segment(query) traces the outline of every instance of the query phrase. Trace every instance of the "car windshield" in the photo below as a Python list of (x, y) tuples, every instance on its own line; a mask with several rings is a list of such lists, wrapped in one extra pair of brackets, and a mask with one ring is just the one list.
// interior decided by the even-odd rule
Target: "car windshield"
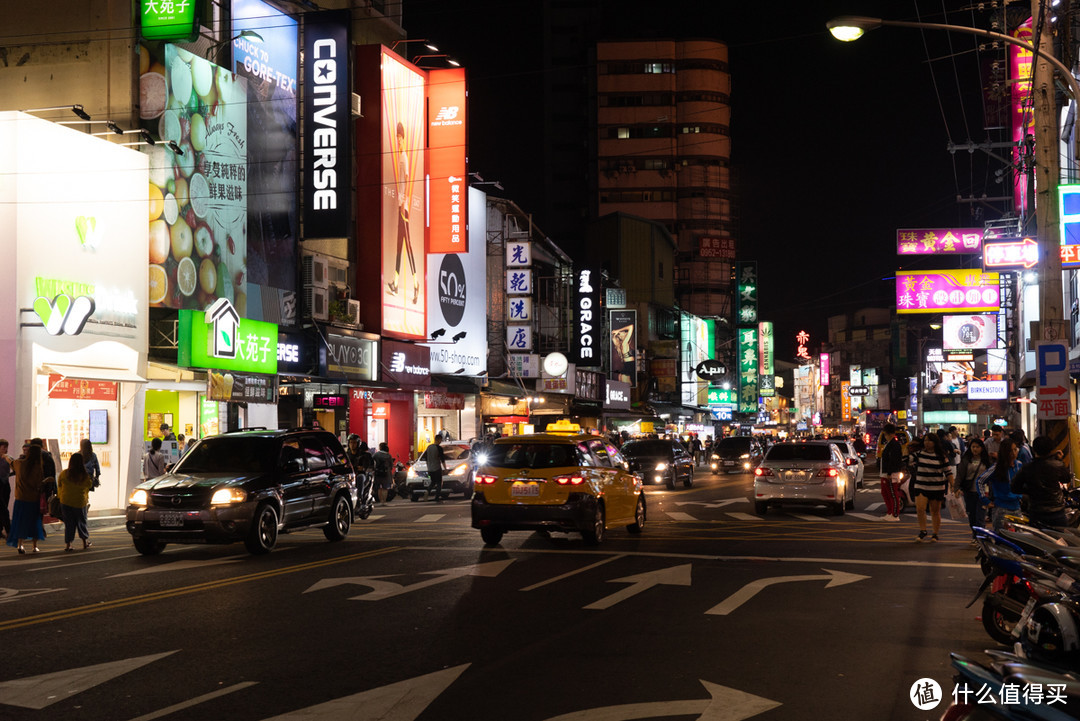
[(225, 475), (245, 475), (267, 473), (272, 471), (278, 458), (279, 439), (271, 437), (257, 436), (221, 436), (203, 439), (175, 465), (173, 472), (190, 474), (201, 473), (209, 473)]
[(517, 469), (530, 468), (550, 468), (580, 465), (575, 447), (565, 443), (524, 443), (496, 443), (488, 454), (487, 465), (496, 467)]
[(658, 440), (647, 440), (645, 441), (636, 441), (625, 444), (621, 450), (624, 456), (631, 458), (646, 456), (656, 456), (671, 455), (672, 451), (672, 446), (670, 442)]
[(751, 446), (751, 439), (747, 437), (729, 437), (719, 441), (717, 448), (727, 450), (740, 450), (744, 452), (748, 452)]
[(825, 445), (795, 444), (781, 444), (772, 447), (769, 451), (766, 458), (767, 461), (827, 461), (832, 458), (829, 446)]
[(444, 453), (447, 460), (459, 460), (468, 459), (470, 448), (462, 446), (444, 446)]

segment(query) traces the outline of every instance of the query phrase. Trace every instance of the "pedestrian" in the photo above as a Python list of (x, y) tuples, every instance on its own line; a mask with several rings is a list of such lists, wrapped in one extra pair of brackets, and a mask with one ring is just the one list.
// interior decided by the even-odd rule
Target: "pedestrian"
[(11, 486), (10, 481), (14, 459), (8, 455), (9, 442), (5, 439), (0, 439), (0, 537), (6, 537), (10, 535), (11, 525), (9, 509), (11, 494)]
[(948, 430), (950, 440), (954, 442), (958, 449), (960, 455), (963, 455), (967, 451), (966, 442), (955, 426), (950, 426)]
[(169, 425), (163, 422), (160, 427), (160, 431), (162, 435), (161, 440), (166, 441), (176, 441), (177, 437), (171, 429)]
[(346, 453), (352, 465), (357, 479), (358, 497), (358, 505), (367, 506), (375, 501), (374, 482), (371, 455), (366, 446), (358, 434), (353, 433), (348, 435)]
[(445, 453), (437, 437), (434, 442), (428, 445), (423, 454), (431, 484), (429, 490), (434, 492), (436, 503), (442, 503), (441, 493), (443, 478), (443, 473), (446, 469)]
[(167, 460), (166, 454), (161, 451), (162, 443), (162, 439), (154, 437), (151, 442), (151, 450), (144, 455), (143, 462), (143, 479), (149, 480), (165, 474), (166, 470)]
[(920, 543), (926, 538), (927, 532), (926, 513), (929, 508), (932, 525), (931, 541), (938, 542), (941, 519), (941, 506), (948, 488), (954, 479), (946, 449), (937, 433), (926, 433), (922, 440), (922, 448), (913, 454), (913, 463), (915, 471), (911, 485), (917, 512), (917, 518), (920, 530), (917, 539)]
[(38, 436), (30, 440), (30, 445), (35, 446), (41, 449), (41, 458), (43, 477), (43, 490), (48, 498), (56, 494), (56, 483), (57, 469), (56, 464), (50, 452), (46, 450), (43, 440)]
[(44, 480), (42, 462), (42, 446), (29, 444), (25, 447), (25, 457), (14, 462), (14, 471), (16, 478), (11, 528), (6, 544), (16, 548), (20, 554), (25, 554), (24, 541), (29, 539), (32, 543), (32, 553), (39, 552), (38, 542), (45, 537), (41, 510)]
[(695, 434), (692, 439), (691, 444), (695, 465), (700, 466), (702, 462), (702, 457), (703, 445), (699, 437)]
[(983, 441), (980, 437), (973, 437), (968, 445), (967, 449), (961, 457), (953, 487), (964, 499), (968, 515), (969, 525), (974, 534), (974, 529), (984, 525), (984, 514), (979, 491), (976, 486), (976, 480), (989, 469), (992, 463)]
[(1020, 510), (1020, 497), (1011, 491), (1011, 482), (1022, 467), (1017, 459), (1017, 450), (1013, 441), (1006, 437), (1000, 443), (997, 461), (981, 476), (975, 482), (981, 493), (986, 493), (981, 498), (981, 503), (991, 509), (992, 524), (995, 531), (1001, 531), (1006, 521), (1006, 516)]
[(385, 442), (380, 442), (378, 449), (372, 456), (373, 472), (376, 487), (385, 490), (386, 494), (385, 498), (386, 502), (392, 501), (395, 495), (392, 481), (393, 469), (394, 465), (393, 460), (388, 450), (388, 444)]
[(899, 521), (899, 516), (903, 508), (903, 502), (900, 487), (903, 477), (903, 449), (896, 435), (896, 426), (888, 422), (884, 427), (882, 439), (883, 443), (880, 454), (880, 484), (881, 492), (886, 508), (886, 514), (882, 517), (883, 521)]
[(87, 514), (89, 502), (89, 493), (92, 488), (93, 479), (86, 471), (81, 452), (70, 455), (68, 468), (62, 471), (58, 479), (58, 490), (61, 507), (61, 517), (64, 523), (65, 551), (72, 551), (72, 542), (77, 531), (85, 550), (93, 544), (89, 539), (87, 524)]
[(92, 480), (92, 491), (100, 486), (100, 477), (101, 471), (100, 464), (89, 438), (80, 440), (80, 450), (79, 452), (82, 457), (84, 468)]
[(1004, 438), (1003, 427), (995, 425), (990, 431), (990, 437), (984, 439), (984, 444), (992, 461), (996, 464), (1000, 445)]
[(1060, 459), (1060, 454), (1054, 450), (1052, 439), (1046, 436), (1038, 436), (1033, 440), (1034, 460), (1023, 467), (1010, 482), (1010, 490), (1014, 493), (1027, 496), (1027, 513), (1031, 520), (1049, 526), (1061, 528), (1067, 526), (1063, 488), (1069, 486), (1070, 474)]
[(1009, 437), (1013, 440), (1017, 447), (1017, 459), (1023, 467), (1032, 462), (1034, 457), (1031, 449), (1027, 442), (1025, 434), (1022, 429), (1017, 428), (1009, 432)]

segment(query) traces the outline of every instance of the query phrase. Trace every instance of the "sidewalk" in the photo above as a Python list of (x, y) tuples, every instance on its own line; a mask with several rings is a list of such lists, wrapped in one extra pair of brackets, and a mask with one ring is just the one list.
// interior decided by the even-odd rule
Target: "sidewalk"
[[(87, 524), (88, 528), (124, 527), (126, 521), (126, 517), (123, 509), (103, 509), (99, 511), (91, 511), (88, 517)], [(64, 524), (61, 520), (46, 514), (42, 521), (46, 531), (50, 533), (63, 533)]]

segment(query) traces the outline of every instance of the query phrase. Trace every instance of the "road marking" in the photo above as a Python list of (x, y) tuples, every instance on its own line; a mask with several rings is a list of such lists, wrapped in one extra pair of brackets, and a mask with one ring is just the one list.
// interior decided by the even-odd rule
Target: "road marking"
[(402, 547), (392, 546), (384, 548), (328, 559), (234, 577), (200, 583), (189, 586), (159, 591), (135, 596), (103, 601), (97, 603), (49, 612), (23, 618), (0, 621), (0, 632), (4, 631), (98, 612), (220, 588), (348, 562), (359, 559), (377, 556), (398, 551)]
[(58, 588), (26, 590), (0, 587), (0, 603), (7, 603), (22, 600), (31, 596), (47, 593), (68, 590), (65, 588)]
[(564, 714), (545, 721), (632, 721), (636, 719), (661, 718), (696, 715), (698, 721), (743, 721), (782, 705), (781, 703), (731, 688), (700, 680), (710, 695), (709, 699), (691, 699), (641, 703), (602, 707)]
[(40, 710), (124, 674), (178, 652), (176, 650), (162, 653), (98, 664), (81, 668), (68, 669), (27, 678), (22, 678), (0, 683), (0, 704)]
[(697, 519), (689, 514), (684, 512), (672, 511), (665, 511), (664, 513), (673, 520), (680, 521), (696, 521)]
[(763, 520), (762, 516), (758, 516), (742, 512), (727, 512), (726, 515), (733, 518), (737, 520), (758, 521)]
[(114, 578), (164, 572), (180, 571), (200, 568), (223, 564), (234, 563), (250, 558), (248, 554), (232, 556), (217, 559), (197, 560), (191, 559), (159, 564), (128, 572), (112, 575), (105, 578)]
[(446, 514), (428, 514), (418, 518), (413, 522), (418, 523), (433, 523), (438, 521), (444, 518)]
[(609, 580), (608, 583), (628, 583), (632, 585), (582, 608), (590, 610), (603, 610), (615, 605), (620, 602), (645, 591), (657, 585), (668, 585), (691, 586), (691, 564), (685, 564), (655, 571), (638, 574), (622, 578)]
[(885, 505), (883, 502), (879, 502), (871, 504), (866, 506), (866, 510), (875, 511), (881, 508)]
[(432, 586), (466, 576), (495, 577), (514, 561), (512, 559), (503, 560), (433, 571), (423, 572), (423, 576), (434, 574), (435, 578), (407, 585), (380, 580), (389, 576), (349, 577), (322, 579), (303, 592), (307, 593), (341, 585), (360, 585), (372, 588), (372, 592), (351, 598), (348, 600), (359, 600), (376, 601)]
[(576, 570), (568, 572), (544, 581), (519, 589), (522, 591), (530, 591), (564, 579), (595, 568), (610, 562), (624, 557), (624, 554), (618, 554)]
[(871, 577), (867, 576), (823, 569), (827, 575), (810, 575), (788, 576), (760, 579), (751, 582), (731, 595), (719, 604), (705, 612), (706, 615), (728, 615), (768, 586), (781, 583), (800, 581), (829, 580), (824, 588), (829, 588), (852, 583)]
[(749, 502), (744, 497), (711, 502), (695, 501), (677, 501), (673, 504), (678, 506), (687, 505), (699, 505), (708, 508), (718, 508), (737, 503), (742, 503)]
[(459, 666), (399, 682), (270, 718), (264, 721), (413, 721), (467, 669), (470, 664), (464, 664)]
[(857, 513), (853, 512), (848, 512), (847, 515), (848, 517), (855, 518), (872, 522), (881, 522), (882, 516), (875, 515), (871, 514)]
[(132, 721), (149, 721), (169, 715), (177, 711), (192, 707), (213, 699), (256, 685), (259, 682), (242, 682), (226, 688), (225, 688), (196, 697), (185, 702), (178, 703), (160, 710), (143, 715), (131, 720)]
[(383, 514), (372, 514), (374, 515), (369, 515), (367, 519), (365, 520), (372, 521), (377, 520), (387, 517)]
[(829, 519), (824, 518), (824, 517), (806, 514), (803, 514), (788, 512), (788, 515), (795, 518), (806, 521), (819, 522), (828, 522)]

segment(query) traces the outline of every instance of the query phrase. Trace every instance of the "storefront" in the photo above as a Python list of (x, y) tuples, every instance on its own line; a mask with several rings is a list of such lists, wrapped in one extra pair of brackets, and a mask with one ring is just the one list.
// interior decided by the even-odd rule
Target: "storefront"
[(5, 258), (0, 271), (0, 307), (11, 309), (0, 323), (0, 388), (0, 436), (10, 441), (10, 453), (19, 455), (23, 438), (42, 437), (62, 468), (83, 438), (91, 440), (102, 467), (101, 486), (92, 494), (92, 508), (102, 510), (124, 507), (129, 487), (138, 481), (142, 424), (142, 387), (145, 383), (148, 315), (146, 258), (148, 251), (147, 205), (148, 163), (144, 154), (20, 112), (0, 113), (0, 154), (7, 179), (0, 187), (0, 244)]

